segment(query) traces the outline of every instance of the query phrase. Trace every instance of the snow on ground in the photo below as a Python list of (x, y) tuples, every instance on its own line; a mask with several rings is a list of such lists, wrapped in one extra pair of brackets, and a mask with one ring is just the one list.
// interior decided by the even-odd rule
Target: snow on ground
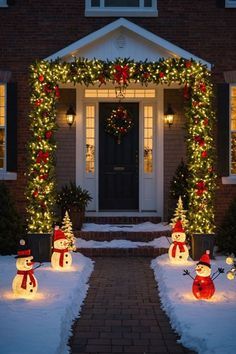
[[(214, 282), (216, 291), (211, 300), (196, 300), (192, 293), (192, 278), (182, 275), (184, 269), (188, 269), (193, 277), (195, 277), (195, 268), (196, 262), (190, 261), (182, 265), (175, 265), (171, 264), (167, 255), (163, 255), (152, 261), (151, 266), (154, 271), (156, 280), (157, 280), (163, 308), (169, 317), (172, 326), (181, 337), (180, 342), (185, 346), (202, 354), (231, 354), (236, 352), (236, 337), (235, 333), (236, 323), (236, 281), (230, 281), (226, 278), (226, 274), (221, 274)], [(216, 271), (218, 267), (224, 267), (226, 273), (230, 268), (225, 262), (225, 258), (219, 257), (211, 262), (212, 268), (212, 273)]]
[(156, 224), (149, 222), (143, 222), (145, 223), (137, 224), (127, 224), (123, 225), (109, 224), (100, 224), (88, 223), (83, 224), (82, 232), (83, 231), (89, 231), (112, 232), (116, 231), (135, 232), (147, 232), (164, 231), (168, 231), (170, 230), (170, 226), (165, 223), (160, 223)]
[(80, 254), (73, 254), (73, 263), (71, 271), (63, 272), (56, 271), (51, 268), (50, 263), (46, 263), (35, 271), (35, 275), (38, 281), (38, 291), (34, 300), (17, 299), (13, 294), (11, 288), (11, 284), (16, 272), (16, 259), (12, 256), (5, 256), (0, 257), (0, 344), (0, 352), (4, 354), (63, 354), (68, 353), (67, 341), (71, 333), (70, 330), (72, 324), (72, 320), (77, 317), (82, 303), (86, 295), (88, 288), (88, 280), (93, 269), (93, 262), (89, 259)]
[(143, 247), (147, 246), (157, 248), (169, 248), (171, 238), (163, 236), (162, 237), (156, 238), (153, 240), (149, 242), (137, 242), (126, 240), (121, 240), (101, 241), (97, 241), (91, 240), (87, 241), (83, 239), (79, 238), (76, 239), (76, 247), (81, 248), (132, 248)]

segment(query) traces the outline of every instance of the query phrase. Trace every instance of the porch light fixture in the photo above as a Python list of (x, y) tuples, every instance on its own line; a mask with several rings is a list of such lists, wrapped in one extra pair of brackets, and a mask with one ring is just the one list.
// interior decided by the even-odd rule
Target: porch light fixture
[(66, 118), (67, 124), (71, 127), (73, 125), (75, 118), (75, 116), (76, 114), (72, 105), (70, 105), (66, 113)]
[(118, 98), (120, 100), (125, 98), (126, 88), (124, 85), (120, 85), (116, 87), (115, 86), (115, 90), (116, 98)]
[(175, 112), (173, 110), (171, 104), (168, 104), (167, 110), (166, 111), (164, 115), (165, 116), (164, 120), (165, 118), (165, 124), (166, 122), (169, 126), (169, 128), (173, 125)]

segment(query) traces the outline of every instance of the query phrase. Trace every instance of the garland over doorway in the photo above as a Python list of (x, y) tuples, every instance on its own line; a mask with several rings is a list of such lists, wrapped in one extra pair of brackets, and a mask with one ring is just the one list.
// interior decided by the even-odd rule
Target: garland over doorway
[(183, 92), (186, 104), (185, 112), (187, 119), (187, 161), (190, 174), (189, 181), (189, 211), (190, 231), (196, 233), (212, 233), (214, 229), (214, 215), (213, 204), (216, 185), (216, 176), (214, 168), (215, 154), (213, 131), (215, 116), (212, 110), (212, 92), (211, 75), (207, 68), (199, 62), (182, 58), (175, 58), (161, 59), (155, 62), (137, 62), (127, 59), (118, 59), (114, 61), (89, 60), (78, 58), (74, 62), (46, 61), (39, 61), (30, 67), (31, 99), (32, 108), (30, 118), (31, 139), (28, 145), (29, 155), (29, 162), (27, 192), (28, 205), (27, 209), (28, 215), (28, 232), (46, 233), (51, 231), (54, 218), (55, 196), (55, 157), (56, 144), (54, 134), (57, 128), (56, 121), (56, 103), (60, 96), (59, 83), (71, 83), (85, 85), (99, 84), (100, 87), (111, 81), (115, 86), (128, 87), (129, 83), (140, 83), (145, 86), (149, 84), (169, 84), (178, 83), (185, 86)]

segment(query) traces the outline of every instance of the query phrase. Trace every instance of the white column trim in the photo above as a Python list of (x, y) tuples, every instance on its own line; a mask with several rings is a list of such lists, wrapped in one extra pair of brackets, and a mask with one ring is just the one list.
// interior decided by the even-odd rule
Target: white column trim
[(163, 218), (164, 212), (164, 124), (163, 120), (164, 112), (164, 88), (160, 85), (158, 85), (157, 88), (157, 159), (156, 163), (157, 169), (157, 190), (156, 194), (157, 202), (157, 214), (161, 217)]

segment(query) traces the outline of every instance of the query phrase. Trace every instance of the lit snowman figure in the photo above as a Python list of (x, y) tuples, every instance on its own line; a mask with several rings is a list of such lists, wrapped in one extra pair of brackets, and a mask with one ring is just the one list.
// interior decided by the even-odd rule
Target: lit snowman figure
[(51, 259), (51, 264), (53, 268), (60, 271), (67, 270), (71, 267), (72, 263), (72, 257), (70, 253), (68, 251), (68, 242), (64, 233), (62, 230), (60, 230), (58, 226), (55, 226), (54, 233), (54, 238), (53, 251)]
[(32, 262), (33, 258), (31, 255), (31, 251), (26, 245), (25, 240), (21, 240), (19, 249), (16, 256), (17, 260), (16, 263), (17, 273), (13, 280), (12, 285), (13, 292), (17, 297), (24, 298), (33, 298), (37, 291), (38, 285), (37, 280), (34, 275), (34, 270), (32, 269), (34, 262)]
[(188, 260), (189, 254), (188, 248), (185, 241), (186, 241), (186, 235), (184, 230), (182, 226), (181, 220), (178, 220), (174, 226), (172, 230), (172, 241), (173, 241), (169, 248), (168, 254), (171, 261), (171, 262), (178, 263), (182, 263)]
[(215, 292), (215, 288), (213, 280), (214, 280), (220, 275), (218, 274), (224, 273), (224, 269), (222, 268), (218, 268), (218, 270), (211, 276), (210, 254), (210, 251), (207, 250), (205, 254), (202, 255), (199, 261), (196, 266), (195, 270), (197, 274), (195, 278), (193, 278), (188, 270), (184, 270), (183, 276), (184, 275), (189, 275), (193, 280), (192, 291), (194, 296), (198, 299), (209, 299), (213, 296)]

